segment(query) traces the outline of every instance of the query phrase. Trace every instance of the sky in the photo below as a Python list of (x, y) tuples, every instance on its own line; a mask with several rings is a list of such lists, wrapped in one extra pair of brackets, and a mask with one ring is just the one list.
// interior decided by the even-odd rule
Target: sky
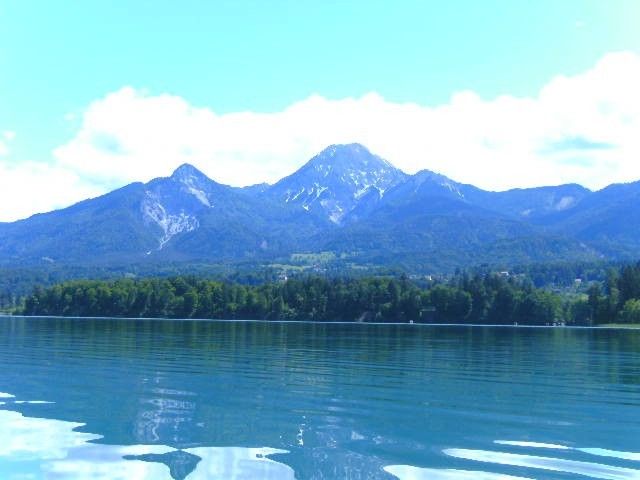
[(611, 183), (640, 180), (640, 2), (636, 0), (578, 0), (392, 1), (218, 0), (214, 2), (154, 0), (0, 0), (0, 221), (11, 221), (65, 206), (133, 182), (169, 175), (180, 164), (190, 162), (218, 182), (238, 186), (277, 180), (291, 173), (329, 144), (359, 142), (410, 174), (427, 168), (491, 191), (574, 182), (596, 190)]

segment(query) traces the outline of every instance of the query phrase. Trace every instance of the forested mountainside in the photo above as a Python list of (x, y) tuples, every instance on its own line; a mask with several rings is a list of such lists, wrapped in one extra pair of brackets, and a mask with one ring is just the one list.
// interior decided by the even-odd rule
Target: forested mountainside
[(182, 165), (169, 177), (131, 184), (102, 196), (56, 211), (37, 215), (16, 222), (0, 224), (0, 267), (35, 267), (53, 264), (110, 268), (127, 265), (144, 265), (146, 269), (172, 262), (185, 265), (251, 263), (256, 265), (288, 263), (293, 255), (329, 255), (343, 267), (397, 266), (411, 272), (442, 272), (479, 265), (522, 265), (546, 262), (581, 262), (636, 259), (640, 250), (640, 208), (633, 208), (640, 199), (640, 183), (613, 185), (594, 193), (576, 184), (493, 192), (457, 182), (427, 169), (410, 176), (358, 144), (329, 146), (288, 177), (274, 184), (237, 188), (215, 182), (191, 165)]

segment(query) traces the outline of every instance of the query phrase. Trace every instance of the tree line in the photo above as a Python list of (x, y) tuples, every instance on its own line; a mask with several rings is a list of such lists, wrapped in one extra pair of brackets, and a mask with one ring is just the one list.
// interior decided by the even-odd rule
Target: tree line
[(604, 282), (590, 285), (586, 300), (582, 300), (582, 308), (590, 312), (594, 323), (613, 323), (640, 324), (640, 263), (633, 265), (627, 265), (617, 269), (610, 269)]
[(26, 298), (23, 314), (30, 315), (243, 319), (338, 321), (471, 323), (544, 325), (560, 322), (576, 323), (585, 319), (573, 316), (573, 311), (558, 294), (534, 287), (531, 282), (496, 274), (463, 274), (449, 281), (419, 285), (405, 277), (342, 278), (308, 277), (255, 285), (246, 285), (187, 276), (164, 278), (69, 281), (46, 288), (37, 288)]

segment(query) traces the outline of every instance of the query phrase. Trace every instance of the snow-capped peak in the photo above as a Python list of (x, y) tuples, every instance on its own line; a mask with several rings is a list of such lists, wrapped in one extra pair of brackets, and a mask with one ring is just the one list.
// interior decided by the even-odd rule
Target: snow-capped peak
[(332, 223), (341, 223), (342, 219), (361, 201), (372, 201), (373, 197), (365, 194), (373, 189), (380, 194), (375, 196), (378, 200), (387, 190), (405, 179), (406, 175), (385, 160), (373, 154), (361, 144), (355, 144), (331, 145), (315, 156), (296, 172), (275, 184), (271, 191), (275, 198), (291, 205), (298, 205), (308, 211), (322, 212)]

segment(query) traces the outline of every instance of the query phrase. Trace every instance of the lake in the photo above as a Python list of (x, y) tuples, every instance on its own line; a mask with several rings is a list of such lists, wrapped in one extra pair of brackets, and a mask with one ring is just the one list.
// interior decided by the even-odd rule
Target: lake
[(591, 329), (144, 320), (0, 318), (0, 478), (5, 479), (255, 479), (431, 479), (640, 479), (640, 331)]

